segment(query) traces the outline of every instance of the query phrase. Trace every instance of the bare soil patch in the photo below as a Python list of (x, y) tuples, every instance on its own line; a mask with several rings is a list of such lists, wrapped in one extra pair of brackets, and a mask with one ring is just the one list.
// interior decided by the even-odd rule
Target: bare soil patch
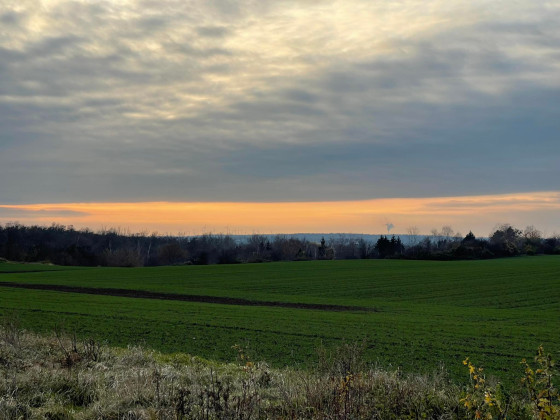
[(312, 310), (335, 311), (355, 311), (378, 312), (376, 308), (353, 306), (324, 304), (253, 300), (238, 298), (201, 295), (177, 294), (128, 289), (108, 288), (97, 288), (73, 286), (45, 284), (34, 284), (10, 282), (0, 282), (1, 287), (21, 288), (26, 289), (88, 294), (132, 298), (155, 299), (218, 304), (249, 306), (260, 306), (290, 308)]

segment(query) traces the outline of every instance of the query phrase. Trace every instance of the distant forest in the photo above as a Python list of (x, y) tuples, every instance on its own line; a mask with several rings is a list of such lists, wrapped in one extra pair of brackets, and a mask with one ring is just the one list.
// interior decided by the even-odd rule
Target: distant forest
[(333, 259), (374, 259), (391, 258), (445, 260), (464, 259), (484, 259), (524, 255), (547, 254), (560, 254), (560, 236), (544, 237), (538, 230), (531, 226), (522, 231), (507, 224), (499, 226), (488, 238), (477, 238), (470, 232), (464, 237), (456, 235), (450, 227), (444, 227), (441, 231), (433, 230), (431, 236), (409, 235), (405, 245), (399, 236), (381, 236), (375, 241), (343, 236), (323, 238), (318, 242), (286, 235), (267, 236), (254, 235), (238, 240), (232, 235), (210, 234), (187, 237), (163, 236), (143, 234), (132, 234), (115, 229), (104, 230), (97, 232), (54, 224), (48, 227), (40, 226), (26, 226), (16, 223), (0, 224), (0, 259), (27, 262), (45, 262), (61, 265), (137, 267), (144, 266), (198, 264), (222, 264)]

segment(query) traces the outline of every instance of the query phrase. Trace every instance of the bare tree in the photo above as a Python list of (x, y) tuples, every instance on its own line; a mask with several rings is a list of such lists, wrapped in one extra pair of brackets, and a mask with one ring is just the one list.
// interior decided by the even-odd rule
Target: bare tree
[(409, 226), (407, 229), (408, 238), (409, 246), (413, 246), (417, 245), (418, 241), (419, 232), (420, 232), (418, 227), (416, 226)]
[(542, 232), (537, 229), (532, 225), (526, 227), (523, 233), (523, 235), (527, 241), (540, 241), (542, 238)]
[(454, 236), (454, 231), (450, 226), (446, 225), (442, 227), (441, 231), (441, 235), (447, 240)]

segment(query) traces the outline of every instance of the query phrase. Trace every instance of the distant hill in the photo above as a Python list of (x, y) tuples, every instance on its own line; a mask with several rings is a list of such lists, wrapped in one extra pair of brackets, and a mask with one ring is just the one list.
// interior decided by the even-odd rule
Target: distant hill
[[(368, 242), (376, 242), (382, 235), (391, 237), (393, 235), (401, 238), (403, 244), (407, 245), (414, 241), (418, 242), (428, 236), (426, 235), (418, 235), (414, 238), (410, 235), (406, 234), (388, 233), (390, 234), (368, 234), (346, 233), (292, 233), (288, 234), (267, 234), (259, 235), (272, 239), (277, 236), (281, 236), (319, 243), (323, 237), (325, 241), (345, 239), (350, 240), (357, 240), (362, 239)], [(238, 242), (244, 242), (253, 235), (228, 235), (234, 238)]]

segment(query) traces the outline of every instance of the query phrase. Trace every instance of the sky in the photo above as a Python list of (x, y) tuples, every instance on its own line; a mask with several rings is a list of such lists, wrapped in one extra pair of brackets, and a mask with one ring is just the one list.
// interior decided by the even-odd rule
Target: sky
[(558, 1), (511, 0), (401, 1), (341, 0), (0, 0), (0, 223), (48, 224), (52, 222), (90, 228), (117, 227), (170, 233), (214, 231), (244, 233), (334, 232), (383, 233), (388, 222), (401, 234), (414, 225), (424, 234), (445, 224), (463, 232), (487, 235), (496, 224), (533, 225), (547, 233), (560, 232), (560, 5)]

